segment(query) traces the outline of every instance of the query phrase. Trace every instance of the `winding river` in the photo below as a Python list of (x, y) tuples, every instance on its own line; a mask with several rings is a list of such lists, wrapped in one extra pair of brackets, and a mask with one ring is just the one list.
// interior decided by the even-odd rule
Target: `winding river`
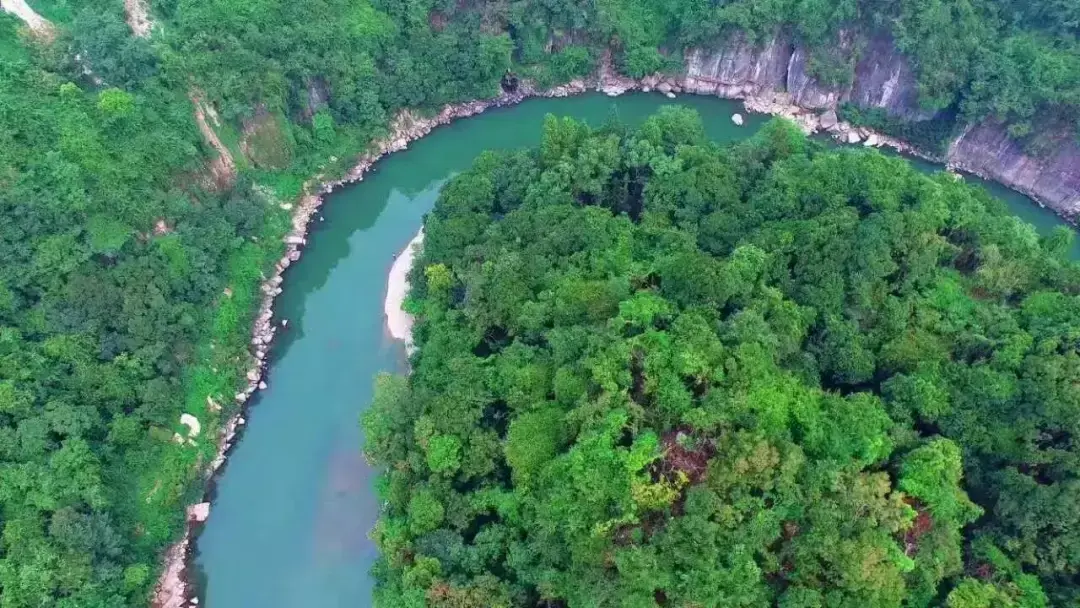
[[(534, 99), (446, 126), (379, 163), (363, 181), (330, 195), (314, 225), (302, 261), (288, 270), (285, 290), (275, 305), (277, 317), (289, 320), (274, 345), (267, 390), (260, 392), (252, 406), (243, 439), (233, 452), (217, 483), (211, 516), (197, 541), (197, 584), (202, 605), (212, 608), (362, 608), (370, 606), (372, 584), (368, 571), (377, 553), (367, 534), (377, 518), (378, 502), (373, 490), (375, 473), (362, 459), (358, 417), (372, 397), (373, 377), (380, 371), (401, 371), (405, 359), (402, 346), (388, 337), (383, 310), (387, 273), (396, 254), (411, 240), (445, 181), (468, 166), (482, 150), (519, 148), (538, 144), (542, 120), (547, 113), (572, 116), (597, 126), (613, 115), (634, 126), (662, 105), (675, 102), (699, 110), (711, 138), (725, 143), (751, 135), (768, 117), (748, 115), (744, 127), (733, 126), (730, 115), (743, 111), (739, 102), (690, 96), (671, 101), (660, 95), (637, 93), (613, 99), (599, 94), (561, 99)], [(1018, 215), (1045, 231), (1062, 222), (1018, 193), (993, 184), (986, 185)], [(1080, 242), (1071, 254), (1080, 259)], [(933, 170), (933, 165), (918, 163), (921, 169)]]

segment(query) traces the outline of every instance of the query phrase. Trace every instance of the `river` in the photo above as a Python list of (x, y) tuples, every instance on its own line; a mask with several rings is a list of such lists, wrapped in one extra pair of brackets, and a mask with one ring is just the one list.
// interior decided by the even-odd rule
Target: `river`
[[(401, 371), (405, 360), (402, 346), (388, 337), (382, 306), (393, 256), (413, 237), (445, 181), (468, 166), (482, 150), (521, 148), (537, 144), (545, 114), (569, 115), (598, 126), (613, 115), (633, 127), (664, 104), (675, 103), (697, 109), (711, 138), (723, 144), (753, 134), (769, 117), (749, 115), (741, 128), (731, 122), (733, 112), (745, 113), (738, 102), (688, 95), (672, 102), (660, 95), (637, 93), (613, 99), (599, 94), (561, 99), (535, 99), (451, 124), (380, 162), (364, 180), (329, 196), (311, 230), (303, 259), (288, 270), (283, 292), (274, 306), (278, 317), (289, 321), (274, 345), (267, 381), (270, 387), (255, 397), (244, 434), (218, 480), (211, 516), (197, 541), (197, 583), (201, 605), (211, 608), (363, 608), (370, 606), (372, 582), (367, 573), (377, 554), (367, 534), (376, 520), (379, 505), (373, 490), (375, 472), (362, 460), (359, 415), (372, 398), (373, 378), (380, 370)], [(1045, 232), (1062, 221), (1023, 196), (994, 184), (987, 186), (1018, 215)], [(1071, 253), (1080, 259), (1079, 242)]]

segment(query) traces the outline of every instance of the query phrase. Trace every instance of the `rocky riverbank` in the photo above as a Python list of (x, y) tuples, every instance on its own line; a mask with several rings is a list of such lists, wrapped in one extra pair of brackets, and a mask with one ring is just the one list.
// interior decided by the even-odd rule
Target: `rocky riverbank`
[[(717, 52), (690, 51), (685, 73), (677, 76), (654, 75), (637, 80), (618, 75), (606, 57), (596, 77), (538, 92), (527, 83), (491, 99), (449, 105), (431, 117), (404, 110), (393, 120), (386, 138), (373, 144), (371, 151), (359, 157), (355, 166), (341, 179), (326, 181), (319, 175), (308, 183), (293, 213), (292, 230), (284, 238), (286, 251), (262, 286), (263, 298), (255, 318), (251, 343), (252, 364), (246, 376), (247, 386), (234, 397), (243, 407), (258, 390), (265, 389), (266, 357), (279, 326), (273, 320), (273, 302), (282, 291), (283, 272), (299, 259), (307, 239), (308, 226), (326, 196), (338, 187), (360, 181), (376, 162), (388, 154), (405, 149), (408, 144), (457, 119), (473, 116), (492, 108), (514, 105), (530, 97), (564, 97), (596, 90), (614, 96), (634, 90), (654, 91), (673, 97), (686, 93), (742, 99), (748, 111), (783, 116), (795, 121), (806, 133), (825, 131), (842, 143), (889, 147), (953, 165), (988, 178), (998, 180), (1049, 204), (1061, 213), (1080, 211), (1080, 160), (1075, 168), (1077, 175), (1075, 188), (1068, 179), (1057, 185), (1054, 196), (1044, 197), (1051, 179), (1041, 163), (1020, 161), (1008, 180), (997, 177), (1005, 172), (986, 169), (985, 164), (1009, 151), (1007, 145), (995, 139), (997, 148), (988, 150), (964, 138), (973, 137), (967, 132), (952, 146), (967, 153), (950, 151), (948, 159), (933, 158), (894, 138), (838, 120), (836, 104), (851, 99), (917, 119), (920, 111), (912, 106), (903, 81), (911, 75), (902, 59), (873, 59), (874, 68), (863, 68), (864, 81), (879, 83), (880, 92), (856, 86), (845, 92), (821, 87), (799, 67), (807, 60), (798, 50), (775, 42), (757, 48), (739, 42)], [(191, 547), (193, 526), (209, 516), (209, 504), (202, 503), (189, 508), (189, 525), (183, 537), (165, 553), (164, 570), (153, 599), (154, 608), (181, 608), (197, 606), (199, 601), (185, 575)], [(209, 479), (221, 468), (244, 422), (243, 409), (225, 423), (220, 435), (217, 455), (206, 472)], [(1074, 168), (1066, 160), (1059, 163), (1069, 172)], [(402, 301), (408, 287), (399, 289)], [(975, 159), (978, 150), (986, 151)]]
[(943, 159), (924, 154), (898, 141), (848, 126), (830, 123), (840, 105), (847, 103), (864, 110), (880, 111), (894, 119), (910, 123), (931, 120), (936, 114), (920, 106), (915, 72), (905, 56), (897, 50), (891, 38), (883, 32), (863, 34), (850, 32), (841, 33), (835, 49), (850, 58), (851, 71), (835, 85), (816, 80), (810, 69), (809, 52), (783, 32), (757, 46), (736, 35), (717, 47), (688, 50), (683, 74), (673, 82), (687, 92), (744, 99), (751, 109), (791, 116), (808, 130), (821, 127), (847, 143), (867, 142), (891, 146), (1000, 183), (1025, 194), (1072, 222), (1080, 215), (1080, 145), (1068, 134), (1054, 132), (1048, 125), (1036, 130), (1044, 150), (1036, 157), (1009, 136), (1005, 125), (989, 119), (966, 129), (951, 142)]

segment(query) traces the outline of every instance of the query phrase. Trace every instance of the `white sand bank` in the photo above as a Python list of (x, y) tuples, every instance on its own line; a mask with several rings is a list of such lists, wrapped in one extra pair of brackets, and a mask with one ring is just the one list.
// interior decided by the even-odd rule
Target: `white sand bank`
[(388, 329), (392, 337), (405, 343), (407, 352), (411, 355), (413, 350), (412, 336), (413, 316), (401, 309), (409, 290), (408, 274), (410, 273), (416, 255), (422, 245), (424, 236), (422, 227), (417, 234), (396, 258), (389, 272), (387, 293), (384, 308)]

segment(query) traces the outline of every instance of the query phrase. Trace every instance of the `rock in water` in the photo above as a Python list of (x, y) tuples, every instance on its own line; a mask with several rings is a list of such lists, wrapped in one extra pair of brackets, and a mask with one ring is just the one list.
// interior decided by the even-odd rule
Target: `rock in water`
[(744, 119), (742, 115), (738, 113), (732, 114), (732, 122), (737, 126), (743, 126), (744, 122)]

